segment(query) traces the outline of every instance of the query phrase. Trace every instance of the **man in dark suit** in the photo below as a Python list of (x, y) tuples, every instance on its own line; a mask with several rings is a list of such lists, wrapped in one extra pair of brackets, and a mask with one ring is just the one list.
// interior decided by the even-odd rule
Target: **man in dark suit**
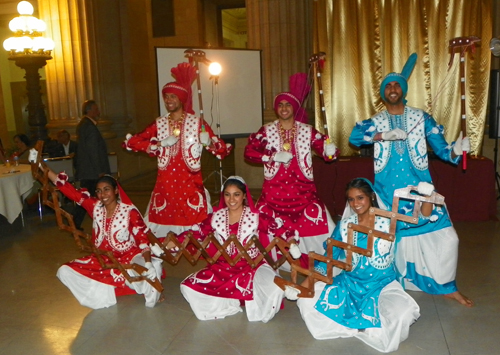
[(57, 131), (57, 140), (58, 144), (54, 146), (54, 147), (49, 154), (51, 158), (58, 157), (65, 157), (67, 156), (74, 157), (76, 153), (77, 149), (77, 143), (70, 139), (70, 135), (68, 131), (64, 130)]
[[(106, 143), (96, 125), (100, 115), (99, 107), (94, 100), (86, 100), (82, 106), (82, 112), (83, 116), (78, 125), (76, 130), (78, 138), (77, 142), (76, 161), (76, 177), (80, 182), (80, 187), (87, 189), (92, 196), (95, 196), (96, 184), (100, 175), (105, 174), (110, 174), (110, 167), (108, 157)], [(75, 226), (80, 229), (86, 212), (82, 207), (78, 206), (74, 213), (74, 218)]]

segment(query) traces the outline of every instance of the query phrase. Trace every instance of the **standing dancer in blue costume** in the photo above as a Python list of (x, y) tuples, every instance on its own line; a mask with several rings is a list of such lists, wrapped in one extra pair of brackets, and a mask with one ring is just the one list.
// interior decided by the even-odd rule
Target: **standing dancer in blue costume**
[[(457, 164), (461, 160), (462, 152), (470, 152), (470, 143), (468, 138), (462, 138), (462, 132), (454, 143), (448, 145), (443, 136), (444, 127), (436, 123), (433, 117), (422, 110), (407, 106), (405, 98), (408, 90), (408, 79), (416, 63), (417, 56), (415, 53), (410, 56), (401, 73), (390, 73), (383, 80), (380, 89), (380, 94), (387, 109), (366, 120), (356, 123), (349, 140), (356, 147), (374, 144), (375, 189), (385, 204), (391, 208), (394, 190), (411, 185), (418, 186), (419, 193), (429, 196), (433, 189), (432, 181), (428, 168), (427, 142), (438, 157), (447, 162)], [(430, 294), (442, 295), (456, 300), (467, 307), (473, 306), (473, 302), (458, 291), (455, 280), (458, 254), (458, 236), (451, 222), (445, 206), (435, 206), (431, 218), (419, 222), (418, 226), (412, 226), (398, 221), (398, 249), (396, 257), (396, 266), (401, 276), (401, 282), (406, 289), (423, 291)], [(401, 214), (414, 209), (407, 206), (403, 202), (398, 209)]]

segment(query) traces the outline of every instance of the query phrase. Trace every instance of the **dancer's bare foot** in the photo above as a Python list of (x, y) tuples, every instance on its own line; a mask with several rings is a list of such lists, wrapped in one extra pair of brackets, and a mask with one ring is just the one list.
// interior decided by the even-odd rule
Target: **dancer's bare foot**
[(464, 295), (459, 292), (460, 291), (456, 291), (454, 292), (449, 294), (445, 294), (444, 297), (446, 298), (453, 299), (457, 301), (461, 304), (467, 307), (472, 307), (474, 306), (474, 302), (470, 299)]
[(160, 303), (164, 301), (165, 299), (165, 295), (164, 297), (163, 291), (160, 295), (159, 299), (158, 299), (157, 303)]

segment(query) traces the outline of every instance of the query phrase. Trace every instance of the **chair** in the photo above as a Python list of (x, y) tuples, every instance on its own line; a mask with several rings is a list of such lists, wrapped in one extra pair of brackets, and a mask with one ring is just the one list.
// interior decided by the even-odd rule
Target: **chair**
[(116, 153), (114, 152), (110, 152), (109, 154), (108, 152), (108, 157), (110, 168), (110, 172), (113, 177), (119, 181), (120, 175), (118, 167), (118, 158)]
[(44, 159), (45, 164), (53, 171), (57, 174), (64, 171), (67, 174), (69, 182), (73, 183), (75, 178), (74, 169), (73, 158), (65, 157), (58, 158), (48, 158)]
[[(53, 171), (57, 174), (61, 172), (65, 172), (68, 177), (68, 182), (73, 184), (75, 180), (73, 158), (69, 157), (60, 157), (56, 158), (45, 158), (44, 161), (47, 166)], [(38, 196), (38, 205), (39, 215), (41, 222), (43, 219), (43, 205), (41, 199), (40, 190)], [(61, 197), (59, 201), (62, 201)]]

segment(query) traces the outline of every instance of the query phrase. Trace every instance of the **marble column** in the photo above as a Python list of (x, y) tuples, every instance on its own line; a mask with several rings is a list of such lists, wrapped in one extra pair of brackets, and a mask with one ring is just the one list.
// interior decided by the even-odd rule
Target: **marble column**
[(99, 54), (97, 48), (96, 34), (94, 30), (94, 20), (93, 1), (65, 0), (38, 0), (40, 18), (47, 22), (47, 30), (46, 35), (54, 40), (55, 46), (53, 53), (53, 59), (47, 62), (46, 71), (47, 98), (49, 115), (47, 127), (52, 137), (59, 129), (66, 129), (73, 135), (81, 115), (81, 104), (88, 99), (94, 99), (99, 103), (101, 110), (101, 119), (99, 123), (99, 127), (104, 137), (109, 138), (115, 135), (110, 129), (112, 121), (106, 119), (106, 111), (101, 100), (101, 86), (99, 72)]

